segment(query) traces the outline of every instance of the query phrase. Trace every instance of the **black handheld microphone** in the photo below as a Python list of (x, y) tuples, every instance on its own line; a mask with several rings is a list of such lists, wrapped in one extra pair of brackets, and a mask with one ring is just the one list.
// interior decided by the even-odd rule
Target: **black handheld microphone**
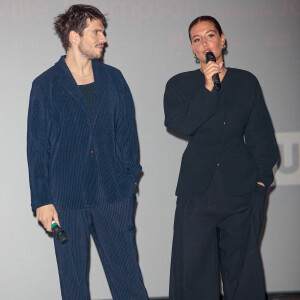
[[(221, 84), (219, 76), (219, 74), (217, 73), (213, 75), (212, 78), (214, 85), (214, 86), (218, 92), (221, 88)], [(210, 62), (208, 61), (212, 61), (216, 62), (216, 59), (214, 54), (212, 53), (214, 52), (206, 52), (206, 63)]]
[(58, 241), (62, 244), (64, 244), (68, 242), (68, 237), (66, 233), (61, 229), (62, 228), (58, 226), (58, 224), (53, 221), (52, 222), (51, 228), (54, 235)]

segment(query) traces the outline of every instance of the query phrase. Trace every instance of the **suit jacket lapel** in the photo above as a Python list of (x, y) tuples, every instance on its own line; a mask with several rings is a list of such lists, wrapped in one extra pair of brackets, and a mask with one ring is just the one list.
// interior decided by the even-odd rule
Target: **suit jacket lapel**
[(105, 72), (102, 63), (98, 61), (92, 61), (93, 71), (94, 75), (95, 89), (94, 94), (95, 92), (94, 99), (94, 112), (92, 121), (93, 125), (94, 125), (98, 115), (101, 110), (102, 105), (106, 87), (107, 85), (106, 81)]
[(73, 77), (68, 67), (65, 62), (65, 56), (62, 56), (58, 62), (55, 64), (58, 78), (58, 83), (62, 85), (71, 95), (81, 106), (86, 113), (89, 114), (87, 106), (78, 87), (76, 82)]

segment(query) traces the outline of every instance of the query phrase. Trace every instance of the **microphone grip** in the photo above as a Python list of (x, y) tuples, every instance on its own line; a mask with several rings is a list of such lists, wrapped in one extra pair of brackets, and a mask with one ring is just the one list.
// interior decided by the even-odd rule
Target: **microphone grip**
[(68, 242), (68, 237), (65, 231), (63, 231), (61, 227), (57, 226), (59, 225), (53, 221), (52, 222), (51, 228), (54, 235), (58, 242), (61, 242), (59, 243), (64, 244)]
[[(215, 88), (218, 92), (221, 88), (221, 84), (219, 76), (219, 74), (217, 73), (213, 75), (212, 78), (214, 85)], [(216, 58), (213, 52), (209, 51), (207, 52), (206, 53), (206, 63), (210, 62), (208, 61), (212, 61), (216, 62)]]
[(217, 73), (213, 75), (212, 78), (214, 85), (214, 86), (218, 92), (221, 88), (221, 84), (219, 76), (219, 74)]

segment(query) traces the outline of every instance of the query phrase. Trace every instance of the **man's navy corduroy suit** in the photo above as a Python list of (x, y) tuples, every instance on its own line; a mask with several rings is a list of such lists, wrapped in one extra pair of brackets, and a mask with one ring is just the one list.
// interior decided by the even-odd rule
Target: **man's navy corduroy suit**
[(134, 233), (134, 221), (133, 214), (135, 199), (134, 186), (141, 168), (138, 162), (138, 144), (133, 103), (130, 91), (120, 71), (97, 61), (92, 62), (95, 83), (94, 110), (93, 117), (89, 115), (88, 108), (76, 83), (65, 62), (64, 56), (55, 65), (34, 80), (31, 92), (28, 119), (28, 158), (32, 206), (33, 211), (42, 205), (53, 204), (57, 210), (60, 223), (69, 236), (69, 242), (63, 245), (55, 243), (63, 299), (82, 300), (89, 299), (88, 276), (89, 246), (89, 235), (92, 234), (104, 268), (113, 298), (122, 300), (131, 299), (148, 299), (138, 264)]

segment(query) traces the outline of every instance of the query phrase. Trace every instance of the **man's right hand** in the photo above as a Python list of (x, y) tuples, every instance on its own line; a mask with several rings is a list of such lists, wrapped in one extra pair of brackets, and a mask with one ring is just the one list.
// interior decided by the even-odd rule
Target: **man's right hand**
[(53, 204), (48, 204), (50, 205), (45, 205), (40, 207), (36, 209), (36, 215), (37, 219), (41, 222), (46, 230), (46, 231), (51, 232), (51, 227), (53, 219), (60, 227), (59, 219), (58, 221), (58, 215), (56, 210)]

